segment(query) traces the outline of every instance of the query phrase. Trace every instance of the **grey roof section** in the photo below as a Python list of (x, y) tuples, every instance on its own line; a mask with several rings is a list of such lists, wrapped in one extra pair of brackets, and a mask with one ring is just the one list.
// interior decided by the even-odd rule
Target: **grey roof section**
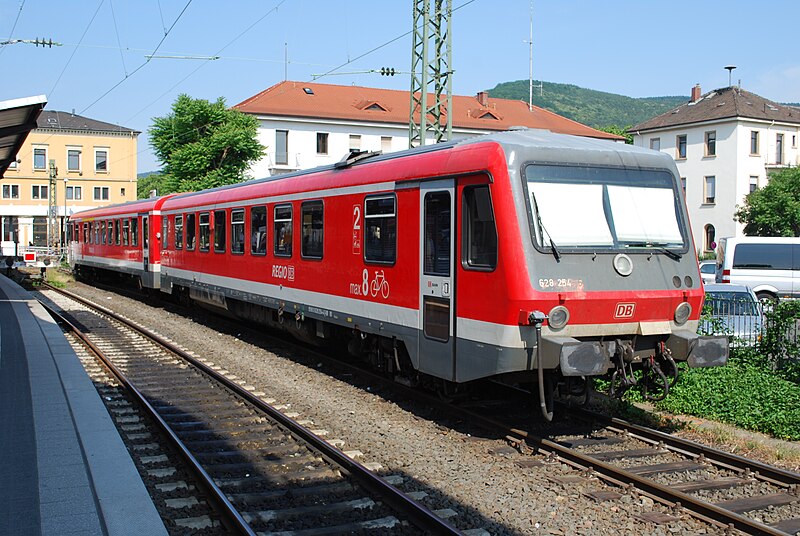
[(30, 131), (37, 127), (37, 118), (48, 101), (45, 95), (34, 96), (4, 101), (0, 102), (0, 179), (16, 157)]
[(93, 119), (67, 112), (59, 111), (46, 110), (42, 112), (37, 121), (37, 129), (72, 130), (99, 132), (108, 132), (131, 133), (138, 136), (141, 132), (133, 129)]
[(722, 119), (733, 118), (742, 118), (800, 124), (800, 108), (777, 103), (737, 87), (733, 86), (710, 91), (695, 102), (688, 102), (662, 114), (629, 128), (628, 132), (632, 133)]

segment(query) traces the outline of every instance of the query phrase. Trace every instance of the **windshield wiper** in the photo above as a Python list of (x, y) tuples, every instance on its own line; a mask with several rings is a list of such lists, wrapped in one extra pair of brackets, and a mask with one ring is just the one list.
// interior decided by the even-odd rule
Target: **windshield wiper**
[(651, 248), (658, 252), (662, 253), (674, 260), (678, 261), (682, 258), (682, 254), (676, 252), (672, 250), (667, 248), (664, 243), (642, 242), (633, 242), (625, 244), (626, 247), (632, 247)]
[(535, 195), (531, 194), (531, 198), (533, 202), (533, 206), (536, 216), (537, 222), (541, 231), (547, 235), (550, 242), (551, 250), (557, 263), (560, 262), (561, 255), (549, 232), (545, 228), (542, 221), (538, 207), (538, 204)]

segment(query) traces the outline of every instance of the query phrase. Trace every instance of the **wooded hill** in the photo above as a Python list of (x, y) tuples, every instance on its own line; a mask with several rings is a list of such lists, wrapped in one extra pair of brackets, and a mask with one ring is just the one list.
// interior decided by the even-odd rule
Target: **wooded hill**
[[(674, 96), (635, 98), (583, 88), (574, 85), (544, 82), (542, 96), (539, 89), (534, 86), (533, 104), (563, 116), (595, 128), (603, 128), (611, 126), (628, 127), (665, 112), (689, 100), (689, 96)], [(490, 97), (527, 101), (529, 96), (529, 80), (520, 80), (498, 84), (495, 88), (488, 90)], [(533, 81), (537, 86), (540, 81)]]

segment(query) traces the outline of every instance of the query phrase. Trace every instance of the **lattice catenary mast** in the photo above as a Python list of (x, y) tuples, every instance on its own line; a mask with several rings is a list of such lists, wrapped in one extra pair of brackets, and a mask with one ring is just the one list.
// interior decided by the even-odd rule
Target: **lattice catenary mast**
[[(409, 147), (425, 145), (428, 134), (436, 143), (450, 139), (452, 132), (452, 53), (451, 38), (452, 0), (413, 0), (413, 30), (409, 132)], [(433, 97), (429, 103), (428, 92), (429, 85), (433, 85)], [(429, 53), (432, 49), (433, 57), (429, 59)]]

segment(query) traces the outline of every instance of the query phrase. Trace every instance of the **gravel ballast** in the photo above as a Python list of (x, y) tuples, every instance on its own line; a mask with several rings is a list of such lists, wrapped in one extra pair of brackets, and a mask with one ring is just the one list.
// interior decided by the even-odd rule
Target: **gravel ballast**
[[(574, 534), (663, 535), (725, 534), (721, 529), (699, 522), (682, 511), (673, 511), (644, 497), (612, 487), (559, 463), (535, 457), (542, 465), (521, 468), (517, 463), (532, 457), (509, 448), (505, 440), (469, 435), (441, 420), (427, 408), (390, 399), (374, 387), (356, 384), (351, 376), (334, 371), (295, 350), (274, 347), (270, 350), (243, 341), (237, 333), (227, 334), (215, 331), (215, 320), (200, 323), (160, 307), (153, 307), (110, 292), (75, 282), (68, 289), (140, 323), (237, 376), (240, 383), (250, 385), (299, 415), (296, 419), (313, 421), (312, 429), (328, 431), (324, 438), (344, 440), (342, 450), (363, 452), (358, 462), (380, 464), (379, 474), (404, 476), (403, 491), (421, 491), (427, 494), (421, 503), (432, 510), (451, 509), (457, 514), (448, 520), (462, 530), (481, 528), (491, 534), (537, 534), (570, 535)], [(675, 516), (675, 520), (660, 525), (639, 518), (654, 512)], [(614, 491), (622, 494), (616, 499), (591, 498), (591, 492)], [(560, 483), (558, 477), (584, 476), (580, 483)]]

